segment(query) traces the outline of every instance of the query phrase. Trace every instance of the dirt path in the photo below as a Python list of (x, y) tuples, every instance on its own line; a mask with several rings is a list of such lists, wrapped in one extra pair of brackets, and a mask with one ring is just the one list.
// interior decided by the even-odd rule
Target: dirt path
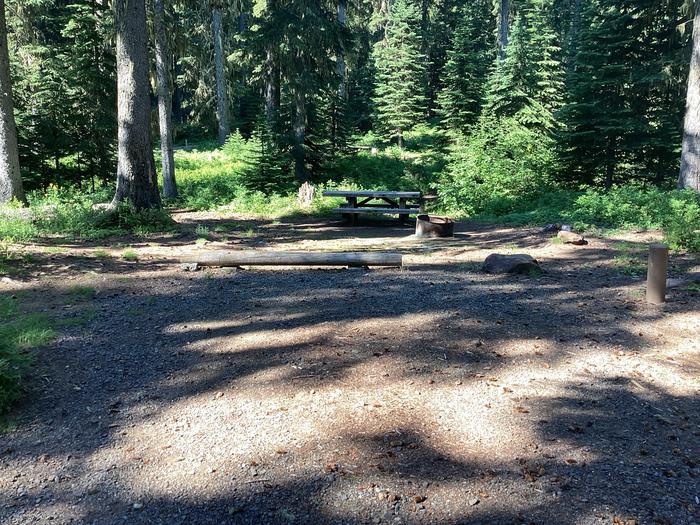
[[(0, 436), (0, 523), (281, 523), (700, 524), (700, 293), (694, 288), (673, 290), (665, 307), (649, 307), (643, 301), (640, 277), (634, 277), (637, 249), (654, 236), (630, 235), (623, 246), (613, 240), (595, 240), (583, 248), (555, 245), (532, 230), (463, 225), (452, 241), (415, 241), (397, 226), (349, 228), (317, 221), (261, 222), (183, 213), (184, 234), (146, 240), (122, 239), (120, 246), (64, 246), (66, 253), (38, 245), (23, 278), (1, 288), (67, 322), (57, 343), (40, 350), (31, 394), (14, 415), (18, 428)], [(167, 259), (184, 252), (233, 245), (269, 249), (397, 249), (409, 255), (406, 270), (219, 270), (185, 274)], [(491, 252), (530, 252), (547, 271), (541, 277), (491, 276), (478, 272), (478, 262)], [(698, 259), (676, 258), (674, 272), (700, 269)], [(75, 284), (96, 289), (94, 298), (75, 299)], [(138, 253), (138, 263), (112, 258), (128, 247)]]

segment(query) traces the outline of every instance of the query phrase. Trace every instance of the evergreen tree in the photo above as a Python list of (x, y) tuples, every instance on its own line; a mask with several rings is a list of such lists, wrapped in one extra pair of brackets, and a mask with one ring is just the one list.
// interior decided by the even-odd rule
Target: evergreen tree
[(447, 128), (465, 131), (478, 120), (483, 103), (485, 82), (489, 67), (495, 57), (489, 31), (485, 31), (492, 19), (491, 0), (477, 0), (464, 5), (459, 12), (459, 23), (454, 33), (451, 47), (448, 51), (443, 76), (443, 87), (439, 95), (440, 112), (444, 124)]
[[(634, 178), (662, 184), (677, 172), (682, 109), (682, 99), (678, 97), (678, 81), (687, 78), (687, 65), (680, 66), (678, 61), (686, 56), (687, 42), (676, 30), (681, 2), (670, 2), (663, 6), (653, 0), (633, 1), (589, 0), (582, 11), (580, 42), (567, 92), (567, 103), (561, 114), (566, 126), (562, 141), (565, 162), (562, 178), (573, 183), (596, 184), (609, 188), (616, 182), (626, 182)], [(625, 170), (624, 179), (616, 179), (615, 172)]]
[(374, 59), (377, 72), (375, 98), (376, 121), (387, 136), (397, 138), (399, 145), (403, 147), (403, 134), (414, 126), (425, 116), (427, 103), (423, 84), (426, 72), (426, 57), (421, 53), (422, 39), (420, 30), (421, 16), (419, 8), (410, 0), (397, 0), (391, 6), (389, 17), (385, 31), (385, 38), (376, 44), (374, 50)]
[(511, 32), (504, 60), (498, 60), (488, 81), (485, 111), (490, 119), (512, 117), (521, 124), (550, 133), (557, 127), (556, 111), (561, 107), (564, 91), (564, 71), (560, 55), (560, 50), (556, 43), (557, 36), (553, 29), (549, 15), (551, 11), (551, 0), (526, 0), (517, 13)]

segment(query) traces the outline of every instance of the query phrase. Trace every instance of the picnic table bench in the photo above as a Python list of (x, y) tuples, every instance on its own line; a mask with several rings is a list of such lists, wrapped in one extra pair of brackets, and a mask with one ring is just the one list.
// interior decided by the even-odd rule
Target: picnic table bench
[(401, 221), (405, 221), (409, 215), (420, 213), (422, 202), (422, 192), (382, 191), (354, 190), (329, 190), (322, 194), (327, 197), (345, 197), (346, 205), (332, 210), (343, 215), (347, 219), (355, 225), (359, 214), (381, 214), (398, 215)]

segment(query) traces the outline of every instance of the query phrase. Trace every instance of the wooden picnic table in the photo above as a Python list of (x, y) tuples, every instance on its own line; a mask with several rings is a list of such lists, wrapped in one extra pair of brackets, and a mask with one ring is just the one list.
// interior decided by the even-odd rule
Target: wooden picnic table
[(402, 222), (406, 220), (409, 215), (420, 213), (422, 202), (422, 192), (390, 191), (352, 190), (329, 190), (322, 194), (327, 197), (344, 197), (347, 205), (332, 210), (342, 214), (351, 223), (356, 225), (359, 214), (383, 214), (398, 215)]

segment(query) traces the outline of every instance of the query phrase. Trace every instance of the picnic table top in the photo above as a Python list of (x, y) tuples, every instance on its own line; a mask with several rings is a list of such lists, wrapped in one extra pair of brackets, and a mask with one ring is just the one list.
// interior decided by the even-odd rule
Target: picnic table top
[(329, 191), (324, 191), (322, 195), (331, 197), (335, 196), (340, 197), (371, 197), (380, 198), (384, 197), (405, 198), (421, 198), (421, 192), (384, 191), (358, 190), (333, 190)]

